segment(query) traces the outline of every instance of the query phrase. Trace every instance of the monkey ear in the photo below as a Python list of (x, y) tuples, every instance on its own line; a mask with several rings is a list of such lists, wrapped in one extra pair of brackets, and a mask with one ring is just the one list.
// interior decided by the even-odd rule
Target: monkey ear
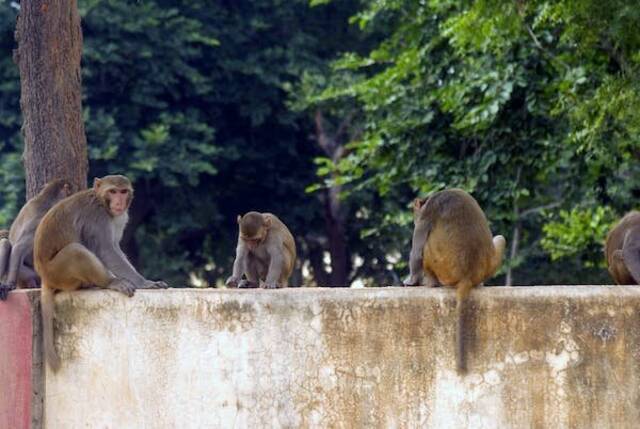
[(421, 208), (422, 204), (422, 200), (420, 198), (416, 198), (414, 201), (413, 207), (414, 211), (418, 211)]
[(96, 177), (97, 178), (94, 178), (93, 186), (94, 190), (98, 190), (101, 184), (101, 179)]
[(243, 216), (239, 215), (237, 217), (237, 223), (240, 224), (242, 217)]
[(269, 229), (272, 225), (272, 221), (271, 216), (267, 215), (265, 215), (263, 216), (264, 222), (264, 224), (267, 229)]

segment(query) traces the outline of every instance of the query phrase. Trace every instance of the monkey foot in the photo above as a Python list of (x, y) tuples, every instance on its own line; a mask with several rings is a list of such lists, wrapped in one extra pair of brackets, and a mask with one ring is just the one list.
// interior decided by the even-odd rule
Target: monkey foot
[(237, 286), (239, 288), (257, 288), (259, 287), (258, 283), (244, 279), (240, 281)]
[(124, 294), (130, 297), (134, 295), (136, 287), (127, 281), (123, 279), (114, 279), (107, 287), (107, 289), (115, 290)]
[(6, 300), (9, 292), (15, 289), (15, 286), (11, 286), (3, 284), (0, 284), (0, 300)]
[(263, 288), (268, 289), (274, 289), (278, 288), (278, 285), (275, 283), (265, 283), (263, 287)]

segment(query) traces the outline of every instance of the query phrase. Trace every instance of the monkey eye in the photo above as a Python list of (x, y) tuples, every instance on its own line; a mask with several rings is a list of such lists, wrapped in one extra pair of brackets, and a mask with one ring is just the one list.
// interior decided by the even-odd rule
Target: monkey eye
[(114, 194), (118, 193), (117, 192), (116, 190), (112, 188), (111, 190), (110, 188), (108, 192), (113, 195)]
[(127, 189), (124, 189), (120, 190), (120, 193), (123, 194), (127, 194), (128, 192), (128, 190)]

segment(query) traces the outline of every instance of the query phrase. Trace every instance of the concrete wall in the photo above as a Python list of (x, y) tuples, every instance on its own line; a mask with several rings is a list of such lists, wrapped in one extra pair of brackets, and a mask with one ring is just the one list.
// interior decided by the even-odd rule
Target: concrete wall
[[(547, 287), (487, 288), (472, 291), (467, 342), (469, 373), (462, 377), (454, 371), (454, 293), (441, 288), (297, 289), (271, 291), (190, 290), (140, 291), (131, 300), (117, 293), (91, 290), (57, 296), (57, 345), (64, 364), (59, 373), (46, 375), (45, 419), (47, 428), (101, 428), (336, 427), (461, 428), (636, 428), (640, 420), (640, 287)], [(0, 304), (0, 316), (8, 305)]]

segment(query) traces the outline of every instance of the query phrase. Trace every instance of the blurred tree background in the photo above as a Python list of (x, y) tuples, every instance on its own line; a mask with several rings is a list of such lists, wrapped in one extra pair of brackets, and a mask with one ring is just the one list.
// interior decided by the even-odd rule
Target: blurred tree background
[[(270, 211), (281, 217), (297, 238), (300, 265), (293, 284), (352, 285), (397, 285), (405, 274), (412, 224), (410, 203), (414, 197), (447, 187), (460, 186), (473, 194), (488, 214), (493, 232), (506, 236), (509, 248), (501, 272), (490, 284), (566, 284), (611, 282), (604, 267), (602, 244), (610, 224), (626, 211), (636, 208), (640, 190), (640, 78), (640, 8), (626, 1), (532, 1), (286, 0), (183, 1), (175, 0), (79, 0), (84, 39), (83, 100), (91, 176), (120, 172), (134, 179), (136, 195), (124, 244), (128, 254), (147, 276), (165, 279), (175, 286), (220, 284), (231, 270), (237, 231), (235, 217), (249, 210)], [(0, 1), (0, 112), (0, 224), (8, 227), (24, 200), (18, 69), (12, 59), (18, 2)]]

